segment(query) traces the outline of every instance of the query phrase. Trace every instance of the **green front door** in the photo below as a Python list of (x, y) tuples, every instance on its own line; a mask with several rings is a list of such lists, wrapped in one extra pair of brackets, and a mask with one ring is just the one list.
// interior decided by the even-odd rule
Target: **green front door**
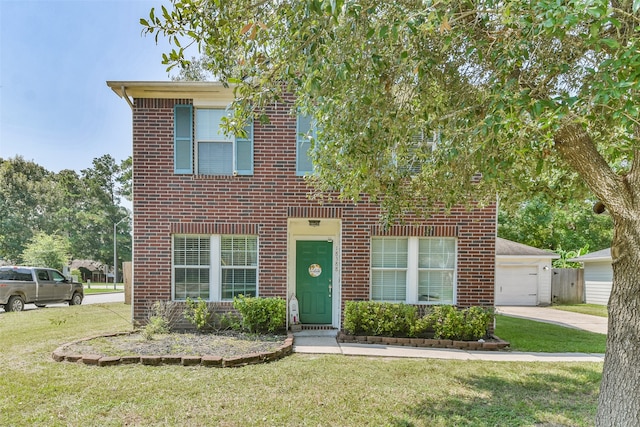
[(296, 246), (296, 296), (298, 301), (301, 324), (332, 324), (332, 251), (333, 243), (326, 241), (297, 241)]

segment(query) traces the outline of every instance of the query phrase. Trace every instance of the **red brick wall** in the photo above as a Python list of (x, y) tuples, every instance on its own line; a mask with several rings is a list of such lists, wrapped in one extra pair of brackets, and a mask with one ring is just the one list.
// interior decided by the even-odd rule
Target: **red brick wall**
[(134, 321), (145, 322), (150, 308), (156, 300), (171, 300), (171, 233), (245, 233), (259, 235), (259, 295), (286, 297), (287, 263), (287, 217), (333, 217), (342, 219), (342, 300), (369, 299), (369, 247), (372, 234), (457, 236), (459, 249), (457, 282), (458, 306), (493, 305), (496, 214), (495, 206), (469, 211), (463, 208), (454, 208), (450, 215), (436, 214), (419, 227), (393, 227), (387, 233), (378, 226), (379, 211), (376, 205), (365, 202), (356, 205), (339, 203), (320, 205), (306, 198), (309, 190), (301, 177), (295, 175), (296, 119), (289, 114), (292, 105), (280, 102), (269, 110), (271, 124), (254, 124), (254, 176), (207, 176), (177, 175), (173, 173), (173, 108), (175, 104), (187, 104), (191, 100), (136, 99), (133, 115), (134, 267)]

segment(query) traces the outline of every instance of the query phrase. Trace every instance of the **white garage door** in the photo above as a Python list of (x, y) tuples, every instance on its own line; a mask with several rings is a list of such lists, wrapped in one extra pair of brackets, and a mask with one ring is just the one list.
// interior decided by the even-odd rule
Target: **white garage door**
[(495, 301), (495, 305), (537, 306), (537, 285), (538, 281), (537, 266), (514, 266), (498, 265), (496, 271)]

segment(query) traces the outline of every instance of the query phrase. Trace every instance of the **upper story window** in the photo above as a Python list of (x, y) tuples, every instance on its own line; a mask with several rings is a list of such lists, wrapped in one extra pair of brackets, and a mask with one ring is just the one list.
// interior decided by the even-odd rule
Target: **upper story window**
[(190, 105), (176, 105), (174, 111), (174, 172), (182, 174), (218, 175), (253, 175), (253, 127), (251, 122), (245, 128), (246, 135), (240, 136), (226, 135), (221, 127), (224, 117), (228, 117), (231, 113), (226, 109), (204, 108), (195, 108), (195, 121), (194, 117), (194, 107)]
[(299, 114), (297, 116), (297, 126), (296, 133), (297, 137), (296, 152), (296, 175), (306, 175), (312, 173), (314, 169), (311, 154), (312, 143), (315, 139), (317, 135), (316, 126), (311, 116)]

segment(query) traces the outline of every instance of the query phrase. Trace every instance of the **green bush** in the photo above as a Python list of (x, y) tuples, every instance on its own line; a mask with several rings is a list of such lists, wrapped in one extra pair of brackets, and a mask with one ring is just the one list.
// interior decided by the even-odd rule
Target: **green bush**
[(494, 314), (492, 310), (479, 307), (472, 307), (465, 310), (459, 310), (452, 306), (433, 306), (425, 316), (420, 317), (416, 306), (404, 304), (383, 303), (371, 301), (348, 301), (345, 305), (344, 321), (343, 325), (346, 333), (358, 335), (389, 336), (420, 336), (432, 330), (435, 338), (462, 340), (477, 340), (484, 337), (493, 321)]
[(347, 333), (354, 334), (360, 334), (378, 336), (410, 336), (415, 330), (415, 324), (417, 320), (417, 307), (405, 304), (383, 303), (371, 301), (361, 301), (359, 302), (349, 301), (345, 303), (344, 328)]
[(463, 310), (459, 310), (452, 306), (436, 306), (429, 315), (431, 327), (434, 329), (434, 338), (450, 339), (455, 340), (477, 340), (486, 336), (488, 330), (493, 320), (493, 310), (477, 307), (473, 307)]
[(186, 319), (195, 326), (198, 331), (202, 332), (210, 328), (212, 320), (212, 316), (207, 303), (202, 298), (198, 298), (197, 303), (190, 298), (187, 298), (185, 305), (186, 307), (183, 314)]
[(253, 333), (272, 333), (285, 328), (286, 324), (286, 300), (279, 298), (271, 298), (247, 297), (240, 295), (234, 298), (233, 306), (240, 314), (242, 319), (241, 323), (243, 329)]

